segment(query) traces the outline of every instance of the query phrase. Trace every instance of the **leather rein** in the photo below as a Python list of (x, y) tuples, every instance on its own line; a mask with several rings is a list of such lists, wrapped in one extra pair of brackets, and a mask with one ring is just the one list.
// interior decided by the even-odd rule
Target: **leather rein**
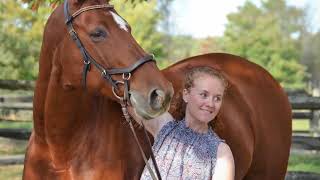
[[(68, 32), (72, 39), (76, 44), (80, 51), (83, 58), (84, 65), (82, 75), (82, 83), (85, 88), (86, 86), (86, 79), (88, 71), (90, 71), (91, 63), (101, 72), (101, 76), (110, 83), (112, 87), (112, 91), (115, 96), (120, 102), (122, 111), (125, 118), (129, 125), (139, 149), (148, 169), (151, 176), (154, 180), (161, 180), (161, 176), (156, 162), (154, 156), (152, 149), (150, 140), (146, 130), (143, 124), (142, 124), (149, 146), (151, 150), (151, 158), (156, 171), (157, 177), (154, 173), (142, 148), (137, 136), (130, 116), (128, 112), (127, 107), (130, 102), (129, 97), (129, 80), (133, 71), (145, 63), (150, 62), (155, 62), (153, 55), (147, 55), (141, 58), (132, 65), (126, 68), (120, 68), (106, 69), (93, 58), (90, 55), (83, 45), (78, 35), (73, 27), (72, 23), (75, 18), (82, 13), (88, 11), (98, 9), (105, 9), (109, 10), (113, 9), (113, 6), (108, 4), (96, 5), (87, 6), (79, 9), (70, 16), (69, 12), (68, 0), (64, 0), (64, 9), (65, 23), (67, 27)], [(115, 92), (118, 90), (118, 85), (124, 85), (124, 91), (122, 97)], [(117, 75), (122, 73), (122, 81), (113, 80), (112, 75)]]

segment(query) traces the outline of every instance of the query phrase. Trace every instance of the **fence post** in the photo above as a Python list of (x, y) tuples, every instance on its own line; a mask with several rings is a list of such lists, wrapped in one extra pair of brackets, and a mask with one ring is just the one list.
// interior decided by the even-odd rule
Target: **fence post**
[(320, 123), (319, 125), (320, 117), (320, 110), (312, 110), (312, 115), (313, 113), (312, 119), (310, 121), (310, 130), (312, 135), (315, 136), (319, 136), (320, 134)]

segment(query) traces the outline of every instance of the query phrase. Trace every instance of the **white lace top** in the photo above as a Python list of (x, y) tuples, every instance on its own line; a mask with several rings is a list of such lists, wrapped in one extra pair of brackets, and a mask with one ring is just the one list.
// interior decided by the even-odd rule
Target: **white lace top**
[[(185, 120), (180, 121), (171, 121), (163, 126), (156, 138), (153, 147), (155, 157), (161, 176), (163, 180), (171, 180), (175, 179), (192, 180), (198, 179), (201, 180), (212, 179), (216, 162), (218, 144), (224, 141), (215, 134), (210, 127), (208, 133), (198, 133), (187, 127), (186, 128)], [(141, 178), (143, 180), (150, 180), (152, 179), (147, 168), (145, 166)], [(151, 160), (148, 162), (154, 171), (154, 168)]]

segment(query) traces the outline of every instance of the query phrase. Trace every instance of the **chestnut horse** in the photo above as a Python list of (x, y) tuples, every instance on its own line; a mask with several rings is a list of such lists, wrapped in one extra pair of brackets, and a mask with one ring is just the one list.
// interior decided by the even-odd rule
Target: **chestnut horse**
[(291, 143), (292, 130), (291, 109), (287, 96), (277, 81), (265, 70), (259, 66), (243, 58), (229, 54), (219, 53), (214, 53), (188, 58), (162, 71), (166, 77), (173, 83), (175, 94), (172, 100), (170, 111), (176, 119), (180, 119), (184, 116), (182, 110), (184, 105), (182, 99), (182, 92), (184, 75), (187, 70), (196, 66), (208, 66), (220, 70), (229, 82), (229, 86), (224, 97), (221, 109), (217, 117), (212, 123), (218, 122), (217, 126), (214, 126), (215, 131), (219, 136), (223, 138), (230, 147), (234, 156), (236, 172), (236, 180), (244, 179), (255, 180), (277, 180), (285, 178)]
[[(173, 92), (172, 86), (176, 92), (171, 101), (170, 112), (178, 119), (182, 117), (181, 111), (183, 107), (181, 95), (184, 74), (189, 68), (197, 66), (209, 66), (220, 70), (226, 77), (230, 84), (226, 93), (222, 108), (216, 120), (222, 124), (215, 130), (230, 146), (235, 158), (236, 174), (236, 179), (284, 179), (288, 160), (291, 141), (291, 109), (286, 95), (278, 83), (262, 68), (242, 58), (226, 54), (208, 54), (190, 58), (165, 69), (161, 73), (146, 53), (135, 41), (130, 33), (130, 28), (108, 4), (100, 6), (104, 8), (92, 9), (85, 7), (98, 7), (93, 5), (104, 4), (105, 0), (86, 1), (74, 0), (69, 0), (69, 12), (78, 16), (66, 22), (72, 22), (77, 35), (86, 51), (80, 50), (68, 33), (71, 29), (66, 26), (63, 7), (58, 7), (49, 18), (45, 29), (40, 58), (40, 69), (34, 96), (34, 129), (30, 138), (25, 160), (23, 179), (139, 179), (143, 169), (144, 163), (131, 132), (124, 120), (118, 100), (112, 92), (113, 83), (124, 79), (121, 75), (109, 75), (106, 82), (101, 76), (100, 67), (104, 67), (110, 69), (129, 68), (138, 64), (136, 69), (131, 73), (129, 90), (135, 111), (147, 120), (159, 115), (168, 109)], [(137, 129), (137, 133), (145, 153), (150, 154), (141, 129)], [(96, 67), (93, 63), (89, 66), (82, 56), (88, 52), (89, 60), (103, 66)], [(120, 85), (118, 93), (122, 95), (125, 88)], [(86, 86), (82, 82), (87, 75)], [(91, 67), (87, 74), (87, 68)], [(104, 72), (102, 76), (106, 77)]]
[[(142, 170), (143, 162), (139, 155), (139, 150), (136, 145), (129, 128), (124, 122), (119, 105), (119, 99), (115, 95), (126, 96), (126, 92), (130, 91), (130, 98), (135, 100), (134, 107), (137, 113), (147, 119), (153, 118), (168, 110), (173, 93), (172, 85), (164, 76), (154, 63), (153, 56), (148, 55), (137, 43), (131, 34), (129, 25), (121, 18), (110, 4), (104, 0), (69, 0), (57, 8), (48, 19), (45, 29), (40, 57), (40, 62), (39, 76), (37, 80), (34, 95), (34, 129), (30, 138), (26, 154), (23, 178), (32, 180), (57, 179), (138, 179)], [(120, 82), (128, 84), (124, 87)], [(144, 132), (139, 131), (138, 137)]]

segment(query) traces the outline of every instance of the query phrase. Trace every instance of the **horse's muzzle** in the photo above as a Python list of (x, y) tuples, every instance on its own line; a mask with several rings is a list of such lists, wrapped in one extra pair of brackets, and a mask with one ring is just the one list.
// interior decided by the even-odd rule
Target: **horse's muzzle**
[(130, 95), (130, 99), (131, 103), (135, 110), (137, 114), (147, 120), (152, 119), (160, 115), (169, 109), (171, 100), (173, 96), (174, 91), (172, 86), (170, 83), (170, 87), (166, 87), (166, 91), (160, 88), (154, 88), (150, 90), (147, 96), (143, 96), (140, 92), (133, 90), (130, 91), (131, 97)]

